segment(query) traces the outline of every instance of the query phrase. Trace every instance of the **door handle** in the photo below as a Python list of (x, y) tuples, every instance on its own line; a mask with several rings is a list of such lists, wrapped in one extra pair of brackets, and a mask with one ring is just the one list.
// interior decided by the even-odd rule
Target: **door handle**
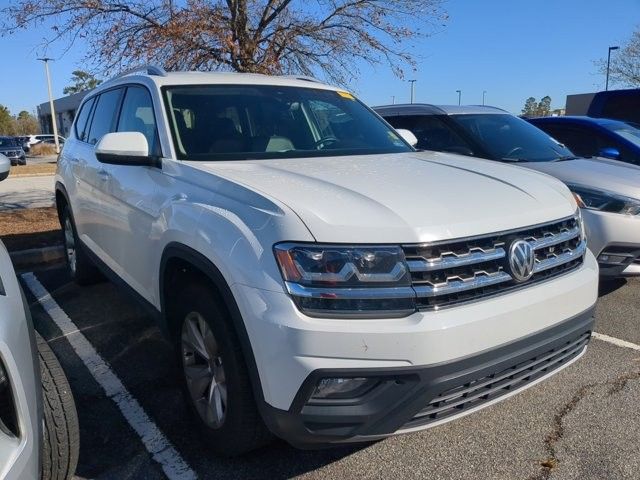
[(102, 181), (107, 181), (112, 176), (105, 170), (99, 170), (98, 173), (98, 178)]

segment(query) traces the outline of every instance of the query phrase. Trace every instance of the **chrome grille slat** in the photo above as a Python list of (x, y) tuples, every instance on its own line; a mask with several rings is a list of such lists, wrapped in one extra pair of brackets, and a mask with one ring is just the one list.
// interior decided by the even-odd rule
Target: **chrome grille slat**
[(425, 272), (450, 268), (454, 268), (482, 262), (500, 259), (505, 257), (506, 253), (504, 249), (500, 247), (487, 251), (476, 251), (461, 255), (457, 255), (452, 257), (443, 257), (436, 259), (408, 260), (410, 270), (416, 272)]
[[(505, 232), (501, 232), (463, 239), (456, 239), (428, 244), (403, 246), (420, 309), (439, 309), (522, 288), (537, 282), (569, 272), (582, 263), (587, 246), (581, 236), (581, 227), (578, 218), (574, 216), (548, 223)], [(517, 239), (529, 242), (535, 255), (533, 275), (527, 280), (517, 282), (509, 264), (509, 248)]]
[(580, 235), (580, 229), (576, 227), (576, 228), (541, 238), (541, 239), (530, 242), (535, 250), (552, 246), (574, 239)]
[(534, 273), (541, 272), (562, 265), (583, 255), (587, 248), (586, 243), (583, 239), (576, 248), (572, 250), (564, 252), (556, 256), (537, 262), (534, 267)]
[(445, 283), (432, 286), (422, 285), (415, 285), (414, 288), (418, 297), (433, 297), (439, 295), (451, 294), (493, 285), (511, 280), (512, 278), (508, 273), (500, 271), (494, 274), (477, 276), (472, 279), (464, 280), (460, 279), (454, 280), (449, 280)]

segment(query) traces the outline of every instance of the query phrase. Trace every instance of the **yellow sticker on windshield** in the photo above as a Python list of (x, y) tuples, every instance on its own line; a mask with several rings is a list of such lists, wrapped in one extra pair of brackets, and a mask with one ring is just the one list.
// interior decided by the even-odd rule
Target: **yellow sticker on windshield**
[(354, 96), (348, 92), (344, 91), (337, 91), (338, 95), (339, 95), (344, 98), (350, 99), (351, 100), (355, 100)]

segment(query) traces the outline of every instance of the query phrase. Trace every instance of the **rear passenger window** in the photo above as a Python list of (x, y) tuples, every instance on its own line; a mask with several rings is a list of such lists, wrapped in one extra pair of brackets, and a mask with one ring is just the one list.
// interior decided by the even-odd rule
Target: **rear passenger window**
[(148, 144), (150, 153), (157, 154), (157, 140), (156, 125), (151, 97), (147, 89), (143, 87), (128, 87), (125, 96), (121, 112), (117, 130), (119, 132), (137, 132), (141, 133), (146, 137)]
[(116, 120), (116, 116), (122, 92), (122, 89), (114, 89), (101, 94), (98, 98), (88, 136), (88, 143), (95, 145), (106, 134), (115, 131)]
[(88, 134), (88, 125), (87, 125), (90, 113), (94, 103), (95, 103), (95, 98), (91, 98), (83, 104), (77, 116), (75, 124), (75, 132), (76, 138), (82, 141), (86, 141), (86, 138)]

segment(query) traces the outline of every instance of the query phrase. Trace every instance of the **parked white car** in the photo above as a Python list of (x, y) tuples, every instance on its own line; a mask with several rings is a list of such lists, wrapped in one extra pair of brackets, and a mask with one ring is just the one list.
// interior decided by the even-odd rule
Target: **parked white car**
[(439, 106), (422, 104), (378, 106), (376, 111), (395, 127), (411, 130), (418, 139), (418, 147), (423, 149), (457, 153), (510, 163), (547, 173), (563, 181), (576, 194), (584, 216), (589, 248), (598, 259), (601, 275), (610, 277), (640, 275), (640, 167), (612, 160), (579, 158), (544, 132), (525, 121), (497, 108), (482, 106)]
[(369, 440), (423, 429), (480, 409), (536, 383), (576, 360), (584, 351), (592, 330), (599, 267), (585, 245), (580, 214), (572, 194), (561, 182), (542, 174), (496, 163), (484, 165), (458, 156), (419, 154), (396, 132), (348, 92), (305, 78), (213, 73), (170, 73), (153, 67), (105, 82), (85, 97), (59, 161), (56, 177), (57, 207), (65, 233), (69, 272), (80, 284), (98, 280), (98, 270), (130, 291), (155, 314), (176, 347), (187, 400), (213, 451), (237, 455), (267, 442), (271, 432), (300, 447)]
[[(4, 246), (0, 241), (0, 480), (25, 480), (30, 479), (55, 480), (72, 480), (77, 462), (79, 450), (79, 435), (77, 415), (70, 387), (57, 359), (46, 343), (34, 330), (28, 308), (25, 302), (8, 254)], [(9, 167), (5, 159), (0, 158), (0, 181)]]
[[(55, 136), (52, 134), (37, 134), (35, 135), (29, 135), (27, 138), (27, 143), (29, 147), (39, 143), (46, 143), (51, 144), (55, 143)], [(58, 134), (58, 140), (61, 146), (66, 140), (66, 138)]]

